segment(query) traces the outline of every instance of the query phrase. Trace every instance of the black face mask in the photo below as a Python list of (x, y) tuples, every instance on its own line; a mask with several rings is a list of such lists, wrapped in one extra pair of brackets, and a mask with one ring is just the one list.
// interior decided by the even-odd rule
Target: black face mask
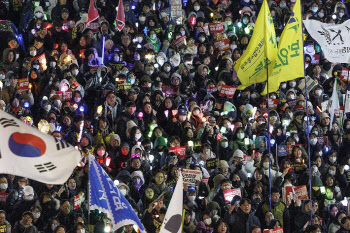
[(232, 181), (232, 185), (235, 189), (236, 188), (240, 187), (241, 183), (240, 181), (234, 181), (233, 183)]
[(106, 73), (105, 71), (101, 71), (101, 77), (105, 77)]
[(323, 68), (325, 71), (329, 71), (331, 68), (331, 63), (329, 62), (327, 62), (323, 64)]
[(149, 153), (151, 150), (151, 146), (145, 146), (144, 149), (146, 152), (147, 153)]

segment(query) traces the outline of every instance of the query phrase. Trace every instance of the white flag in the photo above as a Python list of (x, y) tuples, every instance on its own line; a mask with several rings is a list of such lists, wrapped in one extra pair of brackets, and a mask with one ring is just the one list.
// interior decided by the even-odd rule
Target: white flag
[(81, 158), (81, 154), (71, 145), (63, 141), (54, 138), (53, 136), (45, 134), (34, 128), (27, 125), (18, 119), (0, 110), (0, 173), (12, 174), (25, 177), (45, 183), (54, 184), (63, 184), (68, 179)]
[(160, 231), (160, 233), (181, 233), (182, 231), (182, 225), (183, 203), (183, 178), (181, 172), (180, 173), (176, 186), (170, 202), (163, 222)]
[(330, 106), (329, 110), (330, 118), (330, 126), (329, 130), (333, 129), (332, 128), (333, 120), (335, 112), (337, 116), (339, 113), (340, 106), (339, 105), (339, 100), (337, 92), (337, 79), (335, 79), (335, 81), (333, 85), (333, 92), (330, 101)]
[(311, 37), (317, 41), (321, 47), (324, 54), (325, 58), (331, 62), (338, 63), (348, 63), (350, 56), (350, 46), (349, 42), (350, 38), (350, 19), (341, 24), (330, 24), (322, 23), (316, 20), (302, 20), (305, 26)]

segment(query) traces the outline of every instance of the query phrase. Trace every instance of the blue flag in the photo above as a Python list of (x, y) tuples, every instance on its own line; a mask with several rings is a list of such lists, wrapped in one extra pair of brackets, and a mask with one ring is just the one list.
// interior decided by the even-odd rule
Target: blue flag
[(126, 199), (119, 191), (112, 180), (98, 163), (92, 155), (89, 155), (89, 178), (90, 182), (89, 193), (89, 200), (90, 210), (98, 210), (106, 214), (111, 220), (113, 227), (113, 232), (126, 225), (138, 225), (141, 232), (146, 232), (143, 226), (135, 212)]

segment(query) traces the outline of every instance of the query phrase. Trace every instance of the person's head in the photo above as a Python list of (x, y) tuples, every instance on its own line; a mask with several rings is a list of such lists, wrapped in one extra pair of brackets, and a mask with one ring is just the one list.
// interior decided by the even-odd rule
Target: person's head
[(67, 215), (69, 214), (71, 210), (71, 206), (69, 202), (70, 201), (63, 199), (65, 200), (61, 200), (60, 210), (65, 214)]
[(273, 213), (271, 211), (267, 211), (265, 214), (265, 221), (267, 226), (269, 226), (271, 221), (275, 218)]
[(109, 91), (106, 97), (106, 98), (108, 105), (113, 106), (111, 107), (115, 106), (117, 100), (116, 97), (115, 93), (111, 91), (110, 93)]
[(232, 187), (231, 181), (228, 179), (223, 179), (222, 181), (221, 179), (220, 185), (220, 189), (224, 191), (225, 190), (231, 189)]
[(39, 219), (41, 215), (41, 211), (42, 211), (41, 207), (37, 205), (36, 205), (32, 207), (31, 207), (30, 211), (33, 215), (34, 219)]
[(131, 41), (131, 36), (128, 34), (124, 34), (121, 36), (122, 44), (127, 47), (128, 46), (130, 45)]
[(245, 198), (244, 198), (240, 201), (240, 205), (239, 207), (245, 214), (249, 214), (251, 210), (251, 201), (249, 199)]
[(22, 216), (22, 221), (24, 224), (25, 225), (30, 225), (32, 222), (34, 218), (32, 213), (29, 211), (27, 211), (23, 213)]
[(22, 177), (18, 179), (17, 183), (19, 188), (22, 189), (26, 186), (29, 184), (27, 183), (29, 183), (27, 178), (23, 177)]
[(0, 177), (0, 192), (5, 192), (7, 190), (8, 186), (8, 181), (6, 177), (5, 176), (1, 176), (3, 177)]
[(227, 233), (229, 229), (228, 224), (224, 221), (221, 219), (216, 223), (216, 229), (215, 227), (214, 232), (223, 233)]
[(65, 227), (61, 225), (57, 226), (54, 230), (53, 233), (65, 233), (66, 231)]
[(6, 214), (4, 210), (0, 210), (0, 225), (1, 225), (5, 224), (6, 218)]
[(134, 157), (131, 161), (131, 166), (132, 168), (137, 170), (141, 168), (141, 159), (138, 157)]
[(155, 183), (158, 185), (164, 184), (163, 183), (165, 180), (165, 172), (161, 170), (159, 170), (155, 173), (154, 177)]
[(272, 187), (271, 190), (271, 202), (275, 203), (279, 202), (280, 198), (280, 192), (278, 188), (276, 187)]

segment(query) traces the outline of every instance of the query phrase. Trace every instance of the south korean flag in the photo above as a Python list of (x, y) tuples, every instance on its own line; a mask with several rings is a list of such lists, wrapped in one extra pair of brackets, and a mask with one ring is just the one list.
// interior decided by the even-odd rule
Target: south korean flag
[(81, 159), (81, 153), (71, 145), (63, 141), (56, 139), (52, 136), (41, 132), (35, 128), (29, 126), (23, 122), (0, 110), (0, 173), (3, 173), (17, 175), (25, 177), (45, 183), (54, 184), (63, 184), (69, 177)]

